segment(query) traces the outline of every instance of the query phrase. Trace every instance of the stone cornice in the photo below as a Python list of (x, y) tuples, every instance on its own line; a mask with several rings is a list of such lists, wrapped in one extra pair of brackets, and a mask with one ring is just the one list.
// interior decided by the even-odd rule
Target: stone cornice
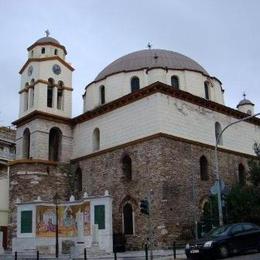
[(36, 110), (13, 122), (11, 123), (19, 127), (33, 120), (37, 119), (41, 119), (55, 122), (60, 123), (66, 124), (71, 126), (72, 124), (72, 119), (56, 115), (40, 111)]
[[(101, 150), (87, 155), (72, 159), (70, 162), (75, 163), (82, 160), (94, 157), (110, 152), (120, 149), (126, 148), (126, 147), (139, 144), (147, 141), (159, 138), (167, 138), (173, 140), (190, 144), (206, 148), (212, 150), (214, 150), (215, 146), (213, 145), (207, 144), (192, 140), (175, 136), (163, 133), (159, 133), (155, 134), (142, 138), (122, 144), (115, 146), (114, 147)], [(248, 154), (235, 151), (220, 147), (218, 147), (218, 151), (236, 155), (239, 156), (245, 157), (249, 159), (252, 158), (252, 159), (257, 157), (256, 156), (250, 155)]]
[(41, 164), (52, 165), (56, 165), (59, 163), (57, 162), (47, 160), (35, 159), (20, 159), (18, 160), (14, 160), (8, 163), (9, 166), (17, 165), (22, 164)]
[[(181, 90), (179, 90), (163, 83), (159, 82), (156, 82), (135, 92), (131, 93), (113, 101), (103, 105), (93, 110), (84, 113), (72, 119), (74, 125), (91, 119), (114, 110), (118, 108), (129, 104), (148, 96), (156, 93), (160, 93), (177, 98), (202, 107), (239, 119), (249, 116), (244, 113), (226, 106), (220, 104), (200, 97)], [(249, 122), (256, 125), (260, 125), (260, 119), (256, 118), (252, 118), (246, 122)]]
[(58, 56), (52, 56), (52, 57), (36, 58), (29, 58), (26, 62), (22, 67), (20, 71), (18, 72), (21, 74), (22, 74), (24, 70), (25, 70), (29, 63), (34, 62), (39, 62), (53, 60), (58, 60), (60, 62), (69, 69), (69, 70), (74, 71), (74, 68), (68, 63), (62, 59)]
[(34, 47), (38, 46), (42, 46), (51, 45), (55, 47), (57, 47), (63, 49), (63, 50), (66, 56), (67, 54), (67, 52), (65, 46), (51, 42), (44, 42), (38, 43), (40, 42), (35, 42), (35, 43), (31, 45), (31, 46), (27, 48), (28, 51), (32, 50)]
[[(40, 79), (37, 80), (31, 85), (25, 87), (21, 90), (18, 93), (20, 94), (26, 91), (28, 91), (29, 88), (33, 88), (36, 85), (40, 83), (48, 85), (48, 81)], [(56, 87), (70, 91), (73, 91), (73, 88), (65, 86), (59, 87), (61, 86), (55, 85), (53, 86)]]

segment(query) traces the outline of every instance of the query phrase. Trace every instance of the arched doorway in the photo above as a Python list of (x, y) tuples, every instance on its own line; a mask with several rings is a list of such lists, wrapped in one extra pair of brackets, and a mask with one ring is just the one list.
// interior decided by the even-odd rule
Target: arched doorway
[(134, 234), (134, 223), (133, 210), (132, 205), (128, 202), (124, 205), (123, 210), (123, 233), (126, 234), (131, 235), (129, 234)]
[(49, 135), (49, 160), (56, 161), (60, 161), (61, 149), (62, 133), (60, 129), (55, 127), (51, 129)]

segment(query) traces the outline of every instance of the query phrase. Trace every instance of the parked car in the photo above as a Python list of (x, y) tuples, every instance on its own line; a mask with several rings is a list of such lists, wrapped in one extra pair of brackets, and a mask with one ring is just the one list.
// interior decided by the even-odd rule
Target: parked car
[(233, 224), (227, 225), (213, 229), (202, 238), (198, 240), (192, 242), (186, 245), (185, 251), (188, 259), (208, 259), (225, 258), (231, 255), (236, 254), (250, 250), (255, 249), (260, 252), (260, 227), (254, 224), (250, 223), (237, 223)]

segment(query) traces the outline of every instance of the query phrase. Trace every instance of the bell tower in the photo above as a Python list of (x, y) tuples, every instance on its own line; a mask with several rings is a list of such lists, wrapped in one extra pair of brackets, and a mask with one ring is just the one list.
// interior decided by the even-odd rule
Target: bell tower
[(22, 67), (20, 71), (21, 79), (21, 84), (19, 93), (20, 97), (19, 116), (17, 120), (12, 123), (17, 126), (16, 147), (17, 151), (16, 156), (16, 160), (29, 160), (31, 162), (35, 160), (45, 161), (46, 163), (53, 162), (69, 162), (72, 148), (72, 131), (71, 123), (72, 101), (72, 73), (74, 69), (65, 59), (67, 54), (66, 48), (55, 39), (49, 36), (49, 32), (47, 29), (45, 37), (39, 39), (28, 48), (28, 59)]
[(72, 66), (65, 60), (67, 52), (66, 48), (55, 39), (49, 36), (49, 32), (47, 29), (45, 37), (39, 39), (28, 48), (28, 59), (19, 72), (21, 75), (20, 99), (19, 118), (21, 118), (29, 114), (34, 111), (39, 111), (54, 115), (71, 118), (72, 74), (73, 70)]

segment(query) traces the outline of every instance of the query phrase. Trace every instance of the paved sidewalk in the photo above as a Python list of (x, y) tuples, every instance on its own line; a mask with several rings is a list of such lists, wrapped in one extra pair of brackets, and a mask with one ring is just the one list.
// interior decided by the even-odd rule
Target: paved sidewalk
[[(121, 253), (117, 253), (117, 260), (145, 260), (145, 255), (144, 251), (129, 251)], [(154, 250), (153, 253), (153, 259), (171, 260), (174, 259), (172, 250)], [(103, 260), (113, 260), (114, 258), (114, 254), (105, 254), (107, 255), (97, 256), (88, 256), (87, 259), (90, 260), (98, 260), (96, 259)], [(61, 260), (80, 260), (84, 259), (83, 256), (79, 257), (75, 257), (75, 258), (68, 255), (62, 255), (57, 259)], [(18, 253), (18, 260), (29, 260), (36, 259), (36, 256), (30, 255), (21, 254), (19, 255)], [(11, 253), (8, 253), (0, 255), (0, 260), (12, 260), (14, 259), (14, 255), (10, 254)], [(177, 250), (176, 253), (177, 258), (175, 259), (186, 259), (186, 257), (184, 253), (184, 250)], [(54, 256), (46, 255), (45, 256), (41, 255), (40, 254), (40, 259), (48, 260), (50, 259), (51, 260), (56, 259)], [(150, 251), (149, 253), (149, 260), (150, 258)]]

